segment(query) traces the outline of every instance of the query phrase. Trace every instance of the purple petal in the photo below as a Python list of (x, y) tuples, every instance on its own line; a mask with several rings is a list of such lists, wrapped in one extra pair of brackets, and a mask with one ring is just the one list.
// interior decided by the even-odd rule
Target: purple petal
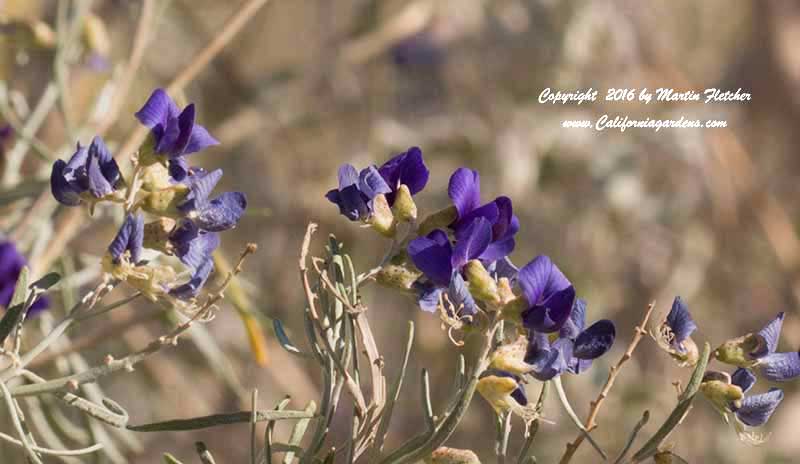
[(131, 256), (131, 262), (135, 264), (139, 262), (142, 249), (143, 237), (143, 229), (144, 223), (142, 214), (133, 215), (129, 213), (114, 239), (109, 246), (108, 250), (112, 257), (114, 262), (118, 263), (120, 258), (125, 251), (129, 251)]
[(367, 201), (358, 189), (357, 185), (351, 185), (340, 190), (331, 190), (326, 194), (326, 198), (338, 206), (340, 213), (352, 221), (356, 221), (368, 218), (371, 212)]
[(190, 104), (182, 111), (177, 120), (178, 124), (178, 136), (175, 141), (175, 145), (170, 154), (172, 156), (179, 156), (183, 155), (190, 140), (193, 130), (196, 112), (194, 104)]
[(246, 195), (240, 192), (225, 192), (197, 210), (196, 221), (201, 228), (208, 231), (218, 232), (233, 228), (236, 225), (243, 214), (247, 204)]
[(786, 352), (784, 353), (773, 353), (759, 359), (758, 366), (763, 376), (772, 381), (781, 382), (790, 380), (800, 375), (800, 355), (796, 352)]
[(175, 156), (179, 155), (177, 148), (177, 143), (181, 135), (179, 122), (177, 117), (170, 117), (166, 123), (162, 126), (157, 126), (162, 129), (161, 131), (154, 149), (155, 152), (164, 155)]
[(455, 308), (458, 314), (451, 315), (455, 317), (466, 316), (471, 316), (477, 313), (477, 306), (474, 299), (468, 289), (465, 281), (460, 273), (453, 273), (448, 290), (448, 296), (450, 301)]
[(531, 306), (540, 304), (551, 295), (571, 287), (571, 283), (548, 257), (544, 255), (540, 255), (523, 267), (519, 272), (518, 276), (520, 285), (527, 300)]
[(199, 266), (188, 282), (170, 290), (170, 294), (180, 299), (189, 299), (197, 295), (200, 289), (203, 287), (214, 268), (213, 259), (208, 259)]
[(524, 389), (519, 385), (511, 394), (512, 398), (513, 398), (522, 406), (527, 406), (528, 402), (527, 396)]
[(102, 138), (97, 135), (92, 141), (89, 148), (89, 157), (96, 157), (103, 175), (112, 187), (116, 187), (121, 178), (119, 167), (111, 154)]
[(475, 171), (465, 168), (459, 168), (454, 172), (449, 181), (448, 194), (458, 212), (459, 218), (463, 217), (479, 206), (480, 200), (480, 195), (479, 174)]
[(485, 251), (491, 240), (491, 225), (485, 218), (478, 218), (465, 228), (462, 237), (457, 240), (451, 258), (451, 265), (452, 269), (460, 269), (470, 260), (478, 258)]
[(195, 153), (204, 149), (210, 146), (218, 145), (220, 142), (210, 135), (210, 134), (203, 126), (195, 124), (192, 128), (189, 140), (183, 152), (184, 155)]
[(745, 393), (754, 385), (756, 381), (756, 377), (754, 373), (750, 370), (745, 368), (738, 368), (731, 376), (731, 383), (740, 387), (743, 393)]
[(762, 330), (758, 332), (758, 336), (765, 342), (758, 351), (751, 353), (752, 357), (759, 358), (775, 352), (779, 341), (782, 324), (784, 317), (784, 311), (777, 314), (776, 318), (769, 322)]
[(465, 229), (478, 218), (484, 218), (491, 225), (497, 221), (500, 213), (497, 206), (493, 201), (475, 209), (462, 216), (450, 226), (454, 230), (457, 241), (465, 233)]
[(558, 339), (551, 345), (547, 344), (546, 334), (540, 333), (535, 334), (535, 341), (529, 345), (528, 350), (526, 354), (525, 361), (534, 366), (531, 375), (538, 380), (543, 381), (549, 380), (566, 372), (569, 366), (569, 362), (572, 358), (572, 342), (566, 339)]
[(64, 172), (68, 164), (59, 158), (54, 164), (52, 169), (50, 181), (52, 194), (58, 202), (67, 206), (76, 206), (80, 204), (80, 191), (67, 181), (64, 176)]
[(440, 286), (444, 287), (449, 286), (452, 270), (451, 264), (452, 248), (447, 237), (446, 233), (438, 229), (433, 231), (424, 237), (418, 237), (410, 242), (408, 246), (407, 251), (415, 266), (427, 276), (431, 281)]
[(179, 206), (180, 210), (184, 212), (201, 209), (207, 205), (209, 196), (223, 175), (223, 171), (219, 169), (207, 173), (190, 176), (183, 181), (190, 189), (185, 201)]
[(543, 303), (539, 305), (535, 305), (522, 312), (523, 325), (527, 328), (549, 333), (557, 331), (562, 327), (570, 315), (572, 306), (575, 298), (575, 291), (572, 286), (553, 294)]
[(756, 427), (765, 424), (781, 402), (783, 400), (784, 394), (781, 389), (773, 388), (766, 393), (748, 396), (742, 400), (742, 406), (735, 413), (738, 419), (746, 425)]
[(581, 359), (595, 359), (603, 355), (610, 349), (614, 342), (616, 333), (614, 323), (608, 320), (599, 320), (584, 331), (580, 333), (575, 341), (574, 352), (575, 357)]
[(174, 181), (181, 182), (186, 178), (189, 173), (190, 169), (187, 161), (184, 156), (177, 156), (169, 159), (169, 165), (168, 167), (170, 175)]
[(519, 270), (510, 260), (507, 256), (491, 263), (487, 268), (495, 279), (506, 278), (513, 284), (516, 281)]
[(692, 319), (687, 306), (683, 301), (680, 296), (677, 296), (674, 301), (666, 320), (666, 323), (674, 334), (673, 346), (682, 349), (680, 344), (695, 331), (697, 327)]
[(440, 296), (444, 290), (444, 288), (436, 286), (430, 282), (423, 283), (418, 281), (413, 284), (414, 289), (417, 291), (418, 304), (423, 311), (431, 313), (435, 313), (438, 309)]
[(505, 237), (510, 231), (512, 227), (512, 220), (515, 216), (513, 214), (513, 208), (511, 199), (504, 196), (502, 196), (495, 199), (493, 203), (495, 204), (498, 209), (499, 214), (497, 219), (493, 225), (493, 240), (497, 240)]
[(370, 166), (362, 170), (359, 175), (358, 188), (369, 200), (380, 194), (387, 194), (392, 191), (389, 186), (374, 166)]
[(412, 147), (407, 152), (397, 155), (382, 165), (379, 169), (380, 174), (386, 181), (392, 193), (387, 194), (387, 200), (391, 206), (394, 200), (394, 193), (401, 184), (406, 185), (413, 196), (424, 188), (429, 178), (429, 171), (424, 163), (421, 150), (417, 147)]
[(501, 260), (507, 257), (515, 249), (515, 241), (513, 237), (509, 237), (498, 241), (496, 241), (489, 244), (484, 252), (479, 257), (482, 261), (491, 262)]
[(166, 125), (168, 118), (177, 116), (178, 112), (178, 108), (172, 99), (167, 94), (164, 90), (159, 88), (154, 91), (140, 110), (135, 113), (135, 117), (145, 126), (151, 129), (158, 124)]
[(88, 188), (91, 194), (96, 198), (101, 198), (113, 192), (114, 190), (112, 186), (104, 176), (101, 170), (98, 157), (90, 155), (89, 162), (87, 169), (88, 181)]
[(570, 316), (559, 331), (559, 337), (575, 340), (584, 329), (585, 325), (586, 313), (587, 305), (585, 299), (576, 298), (572, 308)]
[(359, 174), (355, 167), (349, 164), (344, 164), (339, 168), (338, 173), (339, 190), (343, 189), (350, 186), (357, 185), (359, 178)]

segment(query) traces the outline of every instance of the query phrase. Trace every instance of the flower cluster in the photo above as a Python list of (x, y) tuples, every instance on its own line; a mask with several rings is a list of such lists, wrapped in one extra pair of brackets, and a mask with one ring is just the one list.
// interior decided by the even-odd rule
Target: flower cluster
[[(732, 373), (717, 371), (707, 371), (699, 388), (728, 422), (731, 413), (735, 419), (734, 425), (741, 439), (753, 443), (760, 443), (764, 438), (749, 431), (746, 427), (758, 427), (766, 423), (784, 397), (782, 390), (773, 387), (763, 394), (745, 395), (756, 382), (756, 373), (772, 382), (785, 382), (800, 376), (800, 352), (777, 352), (781, 329), (785, 314), (781, 312), (757, 333), (751, 333), (727, 341), (714, 350), (713, 357), (721, 362), (738, 368)], [(676, 297), (670, 311), (654, 336), (661, 346), (682, 366), (691, 366), (697, 363), (698, 357), (697, 347), (690, 337), (697, 327), (681, 297)]]
[(519, 270), (510, 260), (520, 226), (510, 198), (501, 196), (485, 203), (481, 201), (479, 172), (461, 167), (450, 176), (448, 194), (452, 204), (422, 220), (406, 237), (400, 237), (394, 224), (406, 218), (416, 219), (416, 207), (411, 196), (423, 189), (429, 176), (419, 148), (413, 148), (396, 156), (379, 168), (372, 166), (358, 172), (354, 167), (345, 164), (339, 171), (339, 187), (326, 195), (349, 220), (361, 220), (404, 246), (384, 264), (377, 277), (382, 283), (402, 288), (414, 296), (422, 310), (440, 314), (442, 321), (452, 330), (474, 331), (480, 329), (479, 315), (504, 319), (516, 325), (519, 337), (498, 347), (491, 357), (490, 368), (481, 375), (478, 389), (496, 410), (511, 410), (525, 416), (528, 404), (523, 384), (527, 375), (542, 382), (565, 373), (578, 374), (589, 368), (593, 360), (605, 354), (612, 347), (615, 337), (615, 326), (610, 320), (600, 320), (586, 328), (586, 301), (577, 298), (575, 287), (547, 256), (538, 256)]
[[(51, 177), (51, 192), (59, 202), (67, 206), (76, 206), (86, 202), (92, 209), (99, 202), (111, 202), (125, 207), (125, 218), (104, 259), (104, 269), (114, 278), (127, 281), (152, 300), (167, 298), (174, 302), (191, 301), (204, 285), (214, 268), (212, 254), (221, 242), (217, 233), (235, 227), (248, 204), (242, 192), (226, 192), (212, 198), (212, 192), (222, 176), (222, 170), (207, 171), (201, 168), (189, 166), (186, 156), (218, 143), (203, 127), (195, 122), (195, 106), (191, 104), (181, 110), (163, 89), (156, 89), (136, 115), (137, 119), (150, 130), (149, 136), (133, 161), (134, 170), (130, 180), (126, 182), (113, 156), (100, 137), (95, 137), (87, 148), (80, 145), (69, 161), (57, 160), (53, 167)], [(141, 257), (144, 248), (177, 257), (191, 274), (187, 281), (179, 283), (179, 273), (169, 265), (146, 263)], [(145, 223), (145, 212), (150, 222)]]

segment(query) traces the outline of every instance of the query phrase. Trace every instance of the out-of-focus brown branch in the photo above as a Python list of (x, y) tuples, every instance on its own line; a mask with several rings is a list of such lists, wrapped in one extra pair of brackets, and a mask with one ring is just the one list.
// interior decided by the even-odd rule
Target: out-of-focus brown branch
[[(223, 27), (221, 32), (213, 39), (167, 87), (167, 92), (173, 94), (182, 90), (217, 56), (255, 15), (259, 9), (265, 5), (269, 0), (249, 0)], [(147, 128), (140, 126), (132, 133), (117, 154), (116, 159), (126, 159), (132, 155), (144, 140), (147, 134)]]
[(109, 112), (106, 114), (97, 129), (97, 133), (101, 135), (105, 134), (114, 124), (118, 119), (127, 97), (134, 79), (143, 59), (146, 48), (150, 38), (150, 32), (153, 21), (155, 6), (155, 0), (144, 0), (139, 20), (135, 34), (131, 54), (125, 69), (117, 85)]
[[(607, 397), (624, 363), (631, 359), (633, 353), (646, 331), (647, 324), (655, 306), (655, 302), (651, 302), (648, 307), (640, 323), (636, 328), (632, 339), (626, 350), (616, 365), (611, 368), (606, 382), (596, 399), (590, 403), (590, 412), (584, 424), (588, 432), (597, 427), (596, 419), (602, 404)], [(568, 464), (585, 437), (582, 433), (572, 442), (567, 444), (566, 450), (560, 461), (560, 464)]]

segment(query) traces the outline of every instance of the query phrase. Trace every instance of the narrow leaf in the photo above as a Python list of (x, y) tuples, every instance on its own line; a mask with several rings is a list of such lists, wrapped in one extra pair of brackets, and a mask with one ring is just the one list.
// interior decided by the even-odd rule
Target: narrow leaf
[(28, 267), (23, 267), (19, 275), (15, 288), (14, 293), (4, 316), (0, 322), (0, 347), (19, 322), (23, 312), (25, 304), (27, 291), (27, 284), (29, 273)]

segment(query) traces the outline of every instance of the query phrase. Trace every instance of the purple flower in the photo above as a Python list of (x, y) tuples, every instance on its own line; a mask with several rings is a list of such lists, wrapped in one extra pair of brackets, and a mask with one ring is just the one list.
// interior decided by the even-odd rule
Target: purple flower
[(614, 324), (608, 320), (600, 320), (585, 329), (586, 309), (586, 302), (581, 299), (576, 299), (569, 318), (560, 329), (558, 338), (551, 343), (546, 333), (532, 330), (529, 335), (529, 343), (525, 358), (525, 362), (533, 366), (532, 375), (539, 380), (543, 381), (551, 379), (566, 372), (573, 374), (580, 374), (591, 366), (593, 360), (605, 354), (613, 345), (616, 333)]
[(99, 200), (115, 192), (122, 185), (123, 181), (117, 164), (101, 138), (96, 136), (88, 147), (84, 147), (78, 144), (77, 149), (68, 162), (59, 159), (54, 163), (51, 174), (51, 190), (54, 197), (61, 203), (68, 206), (78, 206), (81, 202), (82, 198)]
[[(4, 240), (0, 240), (0, 306), (7, 308), (12, 299), (16, 284), (22, 269), (27, 264), (25, 259), (18, 251), (12, 242)], [(39, 296), (29, 309), (28, 314), (32, 315), (36, 314), (49, 307), (49, 301), (46, 296)]]
[(489, 223), (480, 217), (471, 224), (462, 237), (453, 244), (445, 231), (437, 229), (423, 237), (418, 237), (409, 243), (407, 251), (413, 263), (427, 278), (428, 282), (418, 284), (420, 306), (424, 311), (432, 312), (436, 310), (440, 294), (447, 288), (449, 300), (456, 308), (463, 307), (461, 315), (472, 315), (478, 310), (460, 272), (467, 262), (478, 257), (487, 247), (491, 238), (491, 229)]
[(502, 196), (490, 202), (480, 206), (480, 181), (478, 172), (465, 168), (459, 168), (454, 172), (449, 181), (448, 194), (458, 213), (457, 219), (450, 226), (455, 232), (457, 238), (461, 235), (466, 227), (474, 220), (479, 217), (486, 219), (492, 226), (492, 236), (491, 243), (480, 257), (482, 261), (490, 263), (506, 256), (514, 250), (515, 244), (514, 237), (520, 227), (518, 218), (513, 214), (512, 202), (508, 197)]
[(685, 353), (687, 350), (683, 342), (695, 331), (697, 327), (690, 315), (688, 308), (679, 295), (674, 300), (674, 301), (665, 323), (669, 328), (673, 336), (670, 342), (672, 348), (681, 353)]
[[(771, 388), (768, 392), (756, 395), (745, 396), (741, 401), (741, 405), (730, 404), (730, 408), (735, 414), (738, 420), (747, 425), (755, 427), (765, 424), (774, 412), (784, 397), (782, 390), (775, 388)], [(755, 375), (750, 370), (743, 368), (738, 368), (731, 377), (731, 383), (740, 387), (744, 394), (754, 385), (756, 379)]]
[(135, 265), (141, 260), (141, 253), (143, 248), (144, 228), (144, 220), (142, 214), (140, 213), (135, 215), (131, 214), (127, 215), (117, 234), (109, 246), (108, 250), (114, 264), (119, 264), (126, 252), (128, 252), (128, 261)]
[(213, 260), (209, 259), (200, 264), (200, 266), (193, 270), (193, 274), (188, 282), (171, 289), (169, 293), (173, 296), (180, 299), (189, 299), (197, 295), (199, 291), (205, 284), (207, 280), (214, 268)]
[(504, 392), (507, 391), (510, 396), (521, 406), (528, 406), (528, 401), (527, 394), (522, 386), (523, 384), (521, 377), (513, 373), (503, 370), (490, 368), (480, 374), (480, 380), (487, 381), (494, 377), (500, 379), (508, 379), (512, 380)]
[(569, 319), (575, 299), (575, 290), (571, 283), (547, 256), (541, 255), (536, 258), (519, 270), (518, 280), (524, 296), (528, 304), (528, 308), (521, 313), (523, 325), (530, 330), (549, 333), (558, 331)]
[(350, 164), (345, 164), (340, 167), (338, 174), (339, 189), (332, 189), (326, 194), (326, 198), (339, 207), (340, 213), (352, 221), (366, 220), (371, 216), (373, 209), (372, 203), (375, 197), (381, 194), (385, 195), (389, 206), (393, 205), (398, 190), (401, 185), (406, 185), (413, 196), (423, 189), (427, 183), (429, 176), (429, 172), (423, 161), (421, 150), (417, 147), (412, 147), (407, 151), (393, 157), (380, 167), (370, 166), (360, 171)]
[(222, 170), (218, 169), (208, 173), (201, 171), (185, 177), (183, 183), (189, 187), (189, 192), (185, 200), (177, 207), (187, 218), (192, 220), (202, 230), (216, 232), (227, 230), (235, 227), (246, 209), (247, 203), (246, 196), (241, 192), (226, 192), (212, 199), (208, 198), (222, 176)]
[(800, 354), (794, 351), (790, 352), (777, 352), (782, 324), (785, 314), (781, 311), (776, 317), (757, 333), (743, 336), (726, 342), (714, 351), (716, 358), (721, 361), (741, 367), (755, 367), (763, 376), (772, 381), (781, 382), (790, 380), (800, 376)]
[(167, 156), (170, 162), (170, 173), (174, 179), (180, 181), (187, 175), (187, 168), (184, 156), (197, 152), (209, 146), (218, 145), (218, 141), (212, 137), (204, 127), (195, 123), (195, 106), (191, 104), (181, 110), (163, 89), (158, 88), (154, 91), (141, 109), (134, 115), (142, 124), (150, 129), (155, 143), (154, 150), (156, 154)]

